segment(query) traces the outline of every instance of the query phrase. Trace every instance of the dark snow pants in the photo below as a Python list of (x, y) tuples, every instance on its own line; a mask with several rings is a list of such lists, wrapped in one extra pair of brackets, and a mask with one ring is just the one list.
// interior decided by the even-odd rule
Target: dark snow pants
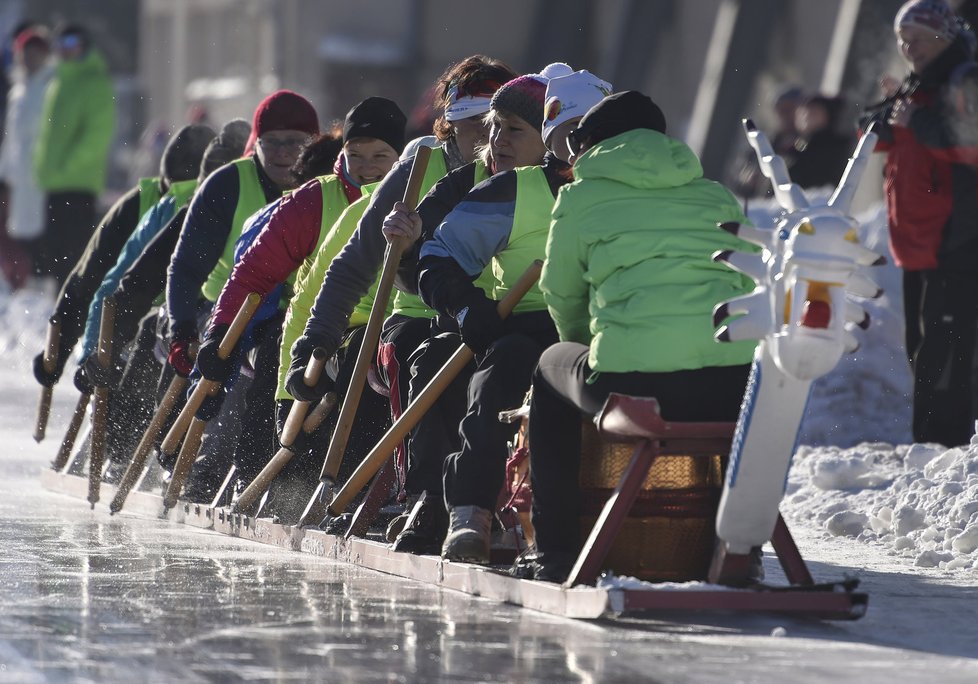
[(508, 455), (507, 442), (513, 438), (514, 426), (499, 422), (499, 412), (520, 407), (530, 386), (532, 372), (544, 350), (557, 341), (556, 331), (547, 311), (515, 314), (505, 321), (506, 333), (492, 344), (485, 354), (477, 359), (477, 368), (468, 385), (467, 412), (460, 425), (461, 448), (446, 459), (444, 477), (445, 500), (448, 507), (472, 505), (493, 511), (505, 478), (505, 466)]
[(978, 320), (978, 271), (937, 269), (932, 270), (905, 272), (903, 277), (907, 351), (914, 379), (913, 402), (913, 436), (915, 442), (936, 442), (949, 447), (968, 444), (974, 432), (974, 417), (972, 401), (972, 364), (974, 358)]

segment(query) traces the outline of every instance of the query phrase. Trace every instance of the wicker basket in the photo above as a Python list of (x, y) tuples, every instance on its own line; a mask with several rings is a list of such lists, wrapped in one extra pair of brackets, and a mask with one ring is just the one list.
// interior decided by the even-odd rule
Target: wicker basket
[[(716, 440), (703, 440), (702, 444), (687, 439), (673, 445), (665, 441), (660, 442), (660, 452), (653, 462), (629, 517), (625, 522), (603, 566), (620, 575), (627, 575), (650, 581), (688, 581), (705, 579), (712, 555), (715, 538), (715, 516), (723, 482), (723, 472), (726, 450), (718, 449)], [(582, 457), (580, 477), (582, 500), (581, 532), (583, 539), (589, 533), (597, 517), (631, 459), (635, 445), (603, 442), (591, 422), (585, 421), (582, 428)]]

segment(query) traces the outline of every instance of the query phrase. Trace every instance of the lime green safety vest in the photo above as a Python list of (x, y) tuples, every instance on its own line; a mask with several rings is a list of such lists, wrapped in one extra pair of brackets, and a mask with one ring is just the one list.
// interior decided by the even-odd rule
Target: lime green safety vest
[[(377, 184), (366, 184), (361, 187), (362, 196), (343, 211), (331, 227), (322, 231), (319, 245), (314, 253), (309, 257), (295, 280), (295, 290), (288, 307), (283, 325), (280, 352), (279, 378), (275, 399), (292, 399), (284, 387), (291, 361), (291, 348), (296, 339), (301, 336), (319, 293), (327, 271), (332, 261), (349, 241), (369, 203), (370, 195)], [(378, 284), (379, 273), (367, 293), (356, 306), (348, 323), (349, 327), (366, 324)]]
[(166, 195), (174, 197), (175, 211), (178, 212), (189, 202), (196, 190), (198, 183), (197, 179), (189, 179), (191, 180), (178, 181), (171, 184), (167, 191)]
[(239, 195), (231, 227), (223, 252), (216, 265), (201, 288), (201, 293), (208, 301), (216, 302), (224, 285), (228, 279), (234, 263), (234, 247), (247, 218), (266, 205), (267, 201), (258, 176), (258, 171), (253, 158), (247, 157), (231, 163), (238, 169), (239, 183)]
[(139, 217), (141, 218), (162, 199), (160, 188), (160, 177), (148, 177), (146, 178), (140, 178), (138, 182), (139, 198)]
[[(393, 313), (415, 318), (433, 318), (436, 312), (425, 305), (419, 296), (396, 290), (393, 301)], [(440, 147), (433, 149), (421, 186), (420, 196), (422, 197), (443, 177), (448, 173), (444, 149)], [(474, 186), (490, 177), (483, 162), (480, 160), (476, 162)], [(492, 282), (487, 269), (480, 277), (475, 284), (482, 286)]]
[[(301, 281), (308, 272), (330, 230), (339, 218), (350, 204), (345, 193), (342, 182), (336, 175), (332, 174), (318, 177), (322, 192), (322, 203), (323, 207), (319, 237), (315, 248), (288, 280), (290, 284)], [(287, 306), (287, 298), (283, 297), (285, 303)]]
[[(541, 166), (517, 168), (517, 193), (512, 230), (506, 248), (493, 257), (491, 265), (493, 278), (492, 299), (502, 300), (517, 280), (536, 259), (544, 259), (552, 212), (556, 200)], [(548, 310), (538, 285), (535, 284), (514, 308), (515, 313)]]

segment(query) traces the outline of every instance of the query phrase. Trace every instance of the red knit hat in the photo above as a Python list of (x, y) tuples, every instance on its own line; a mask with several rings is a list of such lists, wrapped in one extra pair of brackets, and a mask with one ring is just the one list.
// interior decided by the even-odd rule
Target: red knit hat
[(253, 118), (251, 136), (246, 147), (248, 151), (252, 149), (256, 140), (267, 132), (281, 130), (295, 130), (305, 132), (311, 135), (317, 135), (319, 131), (318, 115), (310, 102), (302, 96), (290, 90), (278, 90), (265, 98), (256, 108)]

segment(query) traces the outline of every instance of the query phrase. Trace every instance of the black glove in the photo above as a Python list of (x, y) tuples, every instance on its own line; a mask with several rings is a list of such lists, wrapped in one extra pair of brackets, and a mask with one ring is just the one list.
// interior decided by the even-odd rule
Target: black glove
[(196, 366), (204, 378), (225, 385), (232, 374), (238, 359), (236, 350), (231, 353), (227, 359), (221, 359), (218, 355), (218, 349), (229, 327), (228, 325), (218, 325), (208, 330), (196, 357)]
[(304, 335), (296, 340), (291, 349), (291, 362), (286, 381), (286, 389), (291, 396), (297, 400), (304, 401), (317, 401), (333, 388), (334, 384), (325, 371), (321, 374), (317, 383), (311, 387), (305, 383), (304, 374), (310, 358), (317, 347), (322, 347), (329, 352), (330, 346), (320, 341)]
[(214, 395), (210, 395), (206, 397), (196, 412), (195, 417), (203, 421), (208, 422), (217, 416), (221, 409), (226, 393), (222, 387)]
[(86, 368), (84, 364), (80, 364), (74, 375), (73, 382), (75, 387), (83, 394), (88, 395), (92, 394), (94, 389), (94, 385), (88, 376)]
[[(79, 370), (84, 369), (84, 374), (88, 383), (93, 387), (97, 388), (102, 387), (112, 387), (117, 385), (124, 369), (112, 362), (107, 369), (100, 365), (97, 355), (93, 353), (84, 359)], [(76, 375), (76, 386), (78, 385), (77, 374)]]
[(456, 314), (456, 319), (463, 342), (477, 355), (482, 355), (500, 337), (504, 334), (504, 323), (497, 311), (497, 302), (488, 298), (481, 292)]
[(59, 354), (59, 360), (55, 365), (55, 368), (49, 373), (45, 370), (43, 365), (44, 353), (42, 352), (33, 358), (33, 373), (35, 378), (38, 383), (45, 387), (53, 387), (58, 381), (62, 375), (65, 363), (60, 358), (62, 356), (67, 356), (67, 353)]

